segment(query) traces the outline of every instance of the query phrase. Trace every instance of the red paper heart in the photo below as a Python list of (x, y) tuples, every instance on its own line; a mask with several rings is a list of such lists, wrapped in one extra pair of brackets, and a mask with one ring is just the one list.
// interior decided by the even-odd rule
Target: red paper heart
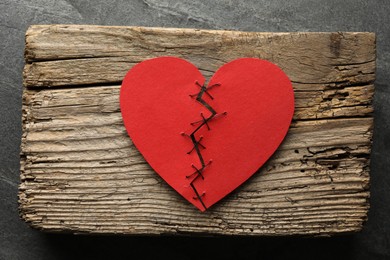
[[(123, 81), (120, 93), (120, 107), (126, 129), (134, 144), (154, 170), (171, 186), (186, 199), (202, 211), (210, 207), (244, 182), (258, 170), (273, 154), (284, 138), (288, 130), (294, 110), (294, 96), (291, 82), (282, 70), (270, 62), (254, 58), (241, 58), (223, 65), (210, 80), (207, 91), (203, 86), (205, 79), (196, 67), (187, 61), (174, 57), (161, 57), (143, 61), (136, 65), (128, 72)], [(193, 139), (189, 135), (199, 128), (193, 135)], [(218, 113), (212, 118), (213, 112)]]

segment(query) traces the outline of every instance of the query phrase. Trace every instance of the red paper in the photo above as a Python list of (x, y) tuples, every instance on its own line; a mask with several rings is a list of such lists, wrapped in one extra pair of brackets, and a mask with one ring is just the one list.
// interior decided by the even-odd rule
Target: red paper
[[(189, 134), (204, 121), (201, 114), (206, 118), (213, 114), (206, 106), (189, 95), (200, 93), (200, 88), (196, 83), (205, 84), (205, 79), (194, 65), (182, 59), (174, 57), (161, 57), (143, 61), (136, 65), (128, 72), (123, 81), (120, 93), (120, 106), (125, 126), (130, 137), (145, 159), (160, 176), (181, 195), (200, 210), (204, 211), (230, 193), (255, 173), (271, 156), (283, 140), (289, 128), (294, 110), (294, 96), (291, 82), (283, 71), (275, 65), (267, 61), (254, 58), (241, 58), (223, 65), (211, 79), (207, 86), (217, 84), (203, 93), (202, 100), (219, 114), (202, 126), (194, 135), (197, 141), (202, 136), (198, 149), (206, 165), (211, 161), (201, 172), (202, 178), (192, 165), (198, 168), (202, 166), (199, 155), (195, 149), (189, 154), (194, 145), (190, 137), (182, 133)], [(201, 123), (192, 125), (196, 120)]]

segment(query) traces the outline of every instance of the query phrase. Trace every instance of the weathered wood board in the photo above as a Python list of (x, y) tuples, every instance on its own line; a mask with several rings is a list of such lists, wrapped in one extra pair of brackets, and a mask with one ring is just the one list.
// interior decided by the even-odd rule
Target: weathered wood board
[[(374, 89), (376, 52), (375, 47), (375, 34), (362, 32), (326, 33), (268, 33), (133, 27), (111, 27), (76, 25), (41, 25), (30, 27), (26, 34), (23, 105), (23, 133), (21, 149), (21, 180), (19, 197), (21, 217), (36, 228), (48, 231), (64, 231), (78, 233), (223, 235), (313, 235), (317, 236), (360, 231), (366, 219), (369, 206), (369, 165), (373, 120), (372, 100)], [(294, 119), (287, 137), (270, 161), (242, 186), (204, 213), (200, 212), (169, 187), (147, 164), (129, 139), (122, 122), (118, 98), (121, 80), (125, 74), (134, 64), (148, 58), (168, 55), (179, 56), (196, 64), (207, 78), (224, 63), (239, 57), (256, 57), (269, 60), (282, 68), (293, 82), (296, 104)]]

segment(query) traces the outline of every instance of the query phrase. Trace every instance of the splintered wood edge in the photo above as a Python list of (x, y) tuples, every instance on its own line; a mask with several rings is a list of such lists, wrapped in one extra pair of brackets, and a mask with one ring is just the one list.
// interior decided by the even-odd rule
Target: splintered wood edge
[[(29, 27), (26, 42), (26, 66), (24, 72), (23, 130), (21, 162), (21, 181), (19, 199), (22, 217), (34, 227), (48, 231), (83, 233), (164, 234), (240, 235), (327, 235), (359, 231), (367, 217), (369, 190), (369, 162), (372, 132), (372, 96), (374, 92), (375, 66), (375, 33), (254, 33), (184, 29), (50, 25)], [(119, 86), (107, 84), (118, 83), (133, 63), (154, 56), (172, 55), (187, 58), (199, 67), (207, 78), (224, 62), (244, 55), (268, 59), (283, 68), (292, 79), (296, 98), (296, 110), (288, 136), (269, 162), (245, 184), (205, 213), (201, 213), (189, 205), (156, 175), (133, 146), (123, 126), (118, 103)], [(288, 59), (281, 57), (287, 50), (290, 55)], [(304, 60), (295, 61), (302, 53)]]

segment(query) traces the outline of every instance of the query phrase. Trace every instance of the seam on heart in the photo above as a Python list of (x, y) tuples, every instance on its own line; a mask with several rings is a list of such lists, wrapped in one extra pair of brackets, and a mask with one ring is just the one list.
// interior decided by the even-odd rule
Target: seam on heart
[(198, 178), (205, 179), (203, 173), (206, 167), (211, 164), (212, 160), (211, 158), (206, 164), (202, 154), (200, 148), (207, 149), (201, 142), (204, 136), (200, 136), (197, 140), (195, 134), (205, 125), (209, 131), (211, 129), (208, 122), (220, 116), (228, 114), (226, 111), (222, 113), (218, 114), (216, 110), (212, 107), (202, 98), (205, 93), (212, 101), (214, 98), (208, 91), (214, 87), (222, 85), (217, 83), (207, 87), (200, 84), (197, 80), (195, 83), (200, 89), (198, 93), (188, 95), (192, 98), (196, 97), (196, 101), (202, 104), (212, 114), (208, 117), (206, 117), (200, 112), (201, 120), (196, 121), (191, 123), (192, 126), (199, 124), (191, 134), (187, 134), (182, 131), (182, 135), (189, 137), (192, 141), (193, 147), (187, 154), (191, 153), (195, 150), (201, 164), (200, 168), (196, 167), (193, 163), (191, 166), (195, 171), (191, 174), (186, 176), (187, 180), (188, 179), (195, 175), (195, 177), (191, 180), (190, 185), (196, 195), (192, 199), (198, 199), (206, 211), (207, 208), (202, 199), (206, 192), (205, 191), (200, 194), (196, 188), (194, 183)]

